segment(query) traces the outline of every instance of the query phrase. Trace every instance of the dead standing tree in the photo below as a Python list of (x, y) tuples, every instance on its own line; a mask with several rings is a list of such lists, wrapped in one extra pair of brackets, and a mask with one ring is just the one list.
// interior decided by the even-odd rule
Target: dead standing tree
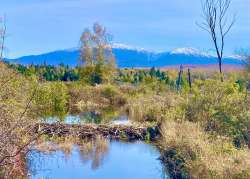
[(181, 84), (183, 72), (183, 67), (181, 64), (180, 69), (178, 75), (177, 84), (176, 82), (176, 87), (177, 91), (180, 91), (181, 89)]
[(6, 32), (6, 21), (5, 17), (4, 17), (0, 19), (1, 26), (0, 33), (0, 61), (2, 61), (3, 57), (4, 46), (5, 42)]
[(202, 6), (203, 16), (204, 22), (203, 22), (197, 25), (209, 33), (212, 39), (216, 52), (218, 60), (220, 76), (221, 78), (222, 83), (223, 81), (222, 63), (224, 52), (225, 42), (225, 38), (226, 36), (229, 32), (234, 24), (236, 19), (235, 14), (231, 20), (232, 21), (228, 21), (228, 11), (231, 4), (231, 0), (202, 0)]

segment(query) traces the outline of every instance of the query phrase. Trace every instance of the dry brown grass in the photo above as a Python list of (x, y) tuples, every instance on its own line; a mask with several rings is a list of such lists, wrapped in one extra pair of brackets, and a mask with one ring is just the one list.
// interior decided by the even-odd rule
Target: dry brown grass
[(89, 110), (96, 109), (96, 108), (101, 109), (106, 108), (111, 106), (118, 107), (122, 106), (126, 103), (126, 99), (119, 89), (115, 86), (109, 85), (98, 85), (96, 86), (90, 86), (70, 87), (70, 107), (72, 108), (76, 107), (81, 111), (85, 110)]
[(173, 108), (175, 108), (178, 102), (178, 95), (177, 95), (173, 93), (169, 92), (163, 95), (148, 95), (130, 99), (127, 106), (128, 106), (129, 114), (130, 119), (141, 122), (145, 122), (149, 121), (159, 122), (164, 119), (171, 113), (172, 113)]
[[(206, 178), (212, 178), (216, 176), (216, 178), (233, 178), (237, 177), (242, 178), (250, 177), (250, 150), (246, 148), (236, 149), (228, 139), (220, 137), (215, 138), (205, 133), (199, 125), (189, 122), (185, 121), (180, 123), (172, 121), (166, 121), (162, 127), (162, 133), (163, 137), (162, 141), (162, 145), (166, 151), (175, 148), (181, 154), (185, 161), (185, 167), (189, 170), (189, 175), (195, 178), (205, 177)], [(185, 155), (193, 153), (195, 157), (185, 156)], [(185, 150), (191, 150), (189, 151), (183, 151)]]

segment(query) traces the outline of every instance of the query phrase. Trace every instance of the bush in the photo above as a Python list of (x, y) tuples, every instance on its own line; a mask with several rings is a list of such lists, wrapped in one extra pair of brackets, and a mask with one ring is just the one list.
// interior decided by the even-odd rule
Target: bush
[(126, 103), (126, 97), (123, 95), (118, 87), (110, 85), (100, 85), (96, 86), (84, 86), (74, 87), (70, 88), (70, 104), (71, 108), (77, 107), (78, 109), (82, 111), (87, 110), (91, 110), (102, 109), (112, 107), (120, 107), (125, 105)]
[(33, 79), (23, 77), (13, 70), (8, 68), (4, 63), (0, 61), (0, 84), (1, 88), (0, 93), (0, 178), (20, 178), (26, 174), (26, 166), (22, 159), (24, 159), (25, 153), (27, 151), (27, 147), (34, 139), (36, 135), (31, 136), (29, 132), (35, 126), (36, 122), (31, 115), (31, 110), (30, 106), (34, 91), (33, 86)]
[(171, 175), (174, 177), (181, 176), (181, 178), (191, 177), (192, 178), (233, 178), (236, 176), (245, 176), (245, 178), (250, 178), (250, 150), (246, 148), (238, 149), (234, 147), (229, 139), (221, 137), (217, 137), (211, 136), (203, 131), (202, 127), (197, 124), (190, 122), (185, 121), (181, 122), (165, 121), (163, 125), (161, 130), (162, 138), (161, 144), (164, 152), (162, 158)]
[[(178, 98), (178, 96), (173, 93), (169, 92), (163, 96), (158, 95), (150, 96), (145, 96), (137, 97), (136, 99), (132, 98), (129, 100), (128, 105), (129, 114), (130, 118), (134, 120), (144, 122), (142, 121), (156, 122), (160, 122), (165, 119), (168, 114), (173, 110), (177, 104)], [(175, 99), (173, 96), (174, 94), (176, 97)]]
[(93, 86), (97, 84), (100, 84), (109, 82), (111, 80), (109, 76), (108, 78), (107, 72), (108, 74), (106, 65), (98, 64), (94, 66), (86, 66), (82, 67), (80, 71), (81, 77), (81, 78), (85, 84), (86, 83), (89, 84)]
[(46, 83), (43, 83), (39, 84), (36, 95), (35, 94), (34, 105), (34, 109), (38, 114), (40, 116), (61, 116), (65, 114), (67, 112), (68, 108), (67, 106), (68, 102), (68, 89), (66, 85), (62, 82), (50, 82)]
[(197, 81), (193, 90), (192, 94), (188, 94), (185, 101), (181, 104), (183, 110), (185, 114), (185, 120), (201, 123), (205, 130), (221, 135), (226, 135), (226, 136), (235, 138), (235, 140), (242, 141), (246, 140), (246, 132), (248, 131), (247, 126), (249, 126), (250, 120), (250, 111), (248, 108), (249, 102), (246, 98), (246, 92), (240, 92), (239, 84), (227, 82), (221, 83), (215, 80), (207, 80), (205, 81)]
[(115, 87), (110, 85), (106, 85), (108, 86), (104, 86), (104, 87), (101, 91), (101, 96), (103, 96), (103, 97), (108, 99), (111, 105), (114, 105), (112, 104), (117, 103), (117, 98), (120, 94), (119, 90)]

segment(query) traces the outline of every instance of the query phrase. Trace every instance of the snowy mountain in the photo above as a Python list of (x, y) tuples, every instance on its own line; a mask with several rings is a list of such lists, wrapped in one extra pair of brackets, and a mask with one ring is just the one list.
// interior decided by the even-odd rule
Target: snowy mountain
[[(188, 65), (207, 65), (216, 64), (217, 60), (215, 56), (210, 55), (197, 49), (193, 48), (181, 48), (175, 49), (170, 52), (155, 52), (143, 49), (144, 48), (137, 48), (122, 44), (113, 44), (112, 46), (117, 62), (118, 66), (122, 68), (127, 67), (163, 67), (173, 65), (181, 65), (179, 64)], [(76, 48), (70, 48), (72, 49), (60, 50), (56, 51), (38, 55), (34, 55), (26, 56), (15, 59), (5, 59), (11, 62), (25, 64), (25, 65), (32, 64), (42, 64), (44, 63), (52, 65), (58, 65), (62, 63), (72, 66), (76, 66), (79, 61), (79, 50)], [(223, 63), (233, 65), (243, 65), (242, 57), (238, 56), (229, 56), (224, 58)]]
[(113, 43), (112, 46), (113, 49), (119, 49), (130, 50), (139, 51), (137, 52), (150, 51), (143, 48), (130, 46), (125, 44), (117, 43)]
[(175, 55), (179, 54), (184, 55), (199, 56), (209, 57), (213, 57), (207, 53), (206, 53), (194, 48), (176, 48), (178, 49), (174, 49), (173, 51), (169, 52), (174, 55), (175, 53)]

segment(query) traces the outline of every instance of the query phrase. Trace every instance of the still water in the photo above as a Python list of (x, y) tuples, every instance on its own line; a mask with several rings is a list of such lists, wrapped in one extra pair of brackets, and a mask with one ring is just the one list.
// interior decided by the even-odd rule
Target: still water
[(129, 125), (132, 123), (130, 119), (129, 121), (128, 115), (123, 113), (117, 113), (115, 116), (113, 113), (109, 114), (101, 113), (93, 111), (89, 111), (87, 112), (83, 112), (79, 114), (75, 115), (67, 115), (62, 118), (55, 117), (51, 117), (43, 118), (42, 121), (48, 123), (53, 123), (60, 122), (66, 124), (84, 124), (88, 123), (101, 124), (110, 124), (125, 125)]
[(40, 152), (34, 149), (29, 155), (29, 162), (28, 167), (31, 174), (30, 175), (29, 179), (119, 179), (163, 179), (168, 178), (164, 171), (164, 169), (159, 158), (160, 154), (155, 146), (141, 142), (130, 143), (115, 141), (104, 143), (100, 144), (94, 144), (94, 146), (89, 147), (86, 146), (74, 145), (70, 151), (58, 150), (51, 152)]

